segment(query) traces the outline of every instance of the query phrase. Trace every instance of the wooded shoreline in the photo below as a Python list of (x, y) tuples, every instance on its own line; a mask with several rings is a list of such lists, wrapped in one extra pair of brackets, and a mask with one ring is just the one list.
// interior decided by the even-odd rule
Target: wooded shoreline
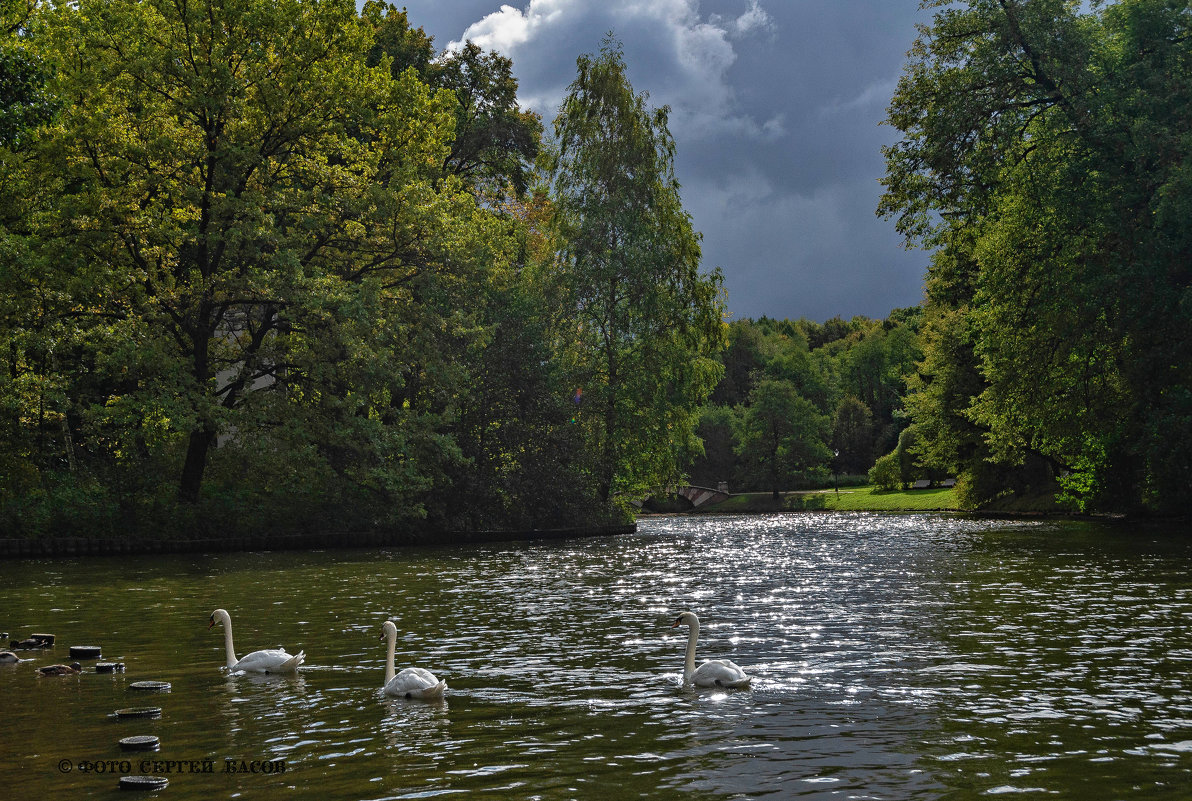
[(472, 544), (499, 542), (558, 540), (634, 533), (637, 529), (636, 523), (630, 524), (549, 529), (434, 532), (413, 529), (321, 532), (176, 539), (62, 537), (58, 538), (0, 538), (0, 558), (60, 557), (291, 550), (337, 548)]

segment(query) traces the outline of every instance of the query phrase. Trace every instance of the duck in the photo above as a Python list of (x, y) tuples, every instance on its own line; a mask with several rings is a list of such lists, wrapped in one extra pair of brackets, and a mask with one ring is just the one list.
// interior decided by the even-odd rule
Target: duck
[(446, 682), (440, 680), (428, 670), (416, 667), (406, 668), (399, 673), (395, 673), (396, 625), (390, 621), (383, 623), (381, 639), (387, 640), (387, 657), (384, 682), (382, 690), (386, 696), (411, 699), (432, 700), (442, 698), (447, 688)]
[(72, 662), (69, 666), (61, 664), (45, 666), (38, 668), (38, 673), (43, 676), (66, 676), (79, 674), (82, 668), (79, 662)]
[(228, 671), (270, 674), (296, 673), (299, 666), (303, 664), (305, 659), (304, 650), (293, 656), (282, 649), (267, 649), (251, 652), (241, 659), (237, 658), (234, 651), (230, 615), (225, 609), (216, 609), (210, 616), (208, 630), (218, 623), (224, 626), (227, 664)]
[(699, 687), (713, 687), (731, 689), (742, 689), (749, 686), (751, 679), (739, 666), (729, 660), (707, 660), (696, 669), (695, 664), (695, 653), (699, 630), (699, 620), (695, 613), (687, 611), (680, 614), (670, 628), (688, 625), (690, 630), (685, 654), (684, 673), (684, 684), (692, 684)]
[(11, 651), (0, 651), (0, 664), (14, 664), (22, 660), (17, 655)]

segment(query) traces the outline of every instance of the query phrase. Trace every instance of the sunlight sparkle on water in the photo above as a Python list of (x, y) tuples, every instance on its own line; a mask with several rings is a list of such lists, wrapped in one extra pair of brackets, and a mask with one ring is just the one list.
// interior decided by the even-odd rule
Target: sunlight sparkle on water
[[(60, 758), (99, 758), (113, 748), (112, 710), (127, 703), (127, 682), (154, 677), (174, 684), (150, 730), (162, 737), (164, 758), (286, 759), (283, 777), (237, 777), (217, 786), (199, 777), (171, 780), (170, 799), (293, 797), (293, 786), (314, 797), (407, 798), (466, 793), (495, 799), (598, 797), (611, 785), (642, 797), (964, 798), (1032, 792), (1101, 800), (1192, 783), (1192, 692), (1186, 680), (1192, 657), (1192, 591), (1186, 583), (1192, 552), (1186, 541), (1090, 523), (989, 521), (937, 515), (785, 515), (650, 518), (636, 535), (545, 544), (25, 562), (0, 589), (7, 630), (55, 630), (61, 642), (101, 639), (106, 657), (126, 662), (128, 674), (35, 681), (31, 665), (0, 666), (0, 684), (8, 694), (0, 782), (38, 796), (107, 797), (111, 778), (45, 770)], [(297, 677), (228, 676), (220, 638), (205, 631), (206, 616), (218, 605), (237, 615), (237, 645), (302, 647), (309, 660)], [(749, 691), (685, 689), (681, 673), (686, 634), (669, 627), (684, 609), (701, 616), (697, 659), (733, 659), (755, 678)], [(448, 699), (429, 705), (381, 695), (385, 646), (376, 639), (386, 618), (399, 626), (397, 665), (424, 665), (449, 682)]]

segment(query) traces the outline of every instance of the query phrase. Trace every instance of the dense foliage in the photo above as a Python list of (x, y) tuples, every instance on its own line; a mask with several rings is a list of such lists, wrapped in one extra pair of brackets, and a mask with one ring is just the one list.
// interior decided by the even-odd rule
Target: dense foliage
[(936, 251), (928, 275), (923, 368), (908, 405), (917, 435), (913, 449), (930, 465), (961, 472), (962, 496), (972, 503), (1058, 478), (1068, 498), (1081, 509), (1186, 511), (1192, 501), (1192, 187), (1192, 8), (1177, 0), (1124, 0), (1084, 4), (1070, 0), (970, 0), (962, 4), (931, 1), (937, 15), (922, 31), (889, 109), (889, 121), (904, 137), (888, 151), (883, 210), (909, 239)]
[[(864, 477), (879, 457), (894, 450), (906, 423), (902, 410), (908, 380), (922, 355), (919, 346), (920, 309), (895, 309), (887, 320), (833, 318), (822, 324), (804, 320), (739, 320), (729, 324), (728, 345), (721, 357), (725, 370), (700, 418), (699, 432), (704, 450), (689, 463), (691, 483), (712, 488), (725, 481), (732, 491), (763, 490), (776, 494), (785, 490), (820, 486), (841, 475)], [(907, 464), (914, 477), (921, 475), (918, 466)]]
[(922, 29), (888, 112), (902, 139), (889, 148), (882, 207), (909, 241), (932, 251), (924, 307), (896, 310), (885, 320), (740, 320), (727, 325), (720, 272), (701, 272), (700, 238), (681, 203), (667, 112), (633, 90), (618, 42), (582, 57), (549, 136), (537, 116), (518, 107), (510, 60), (470, 44), (444, 53), (396, 7), (343, 0), (92, 0), (63, 4), (2, 0), (0, 21), (0, 530), (28, 534), (412, 526), (433, 529), (560, 526), (620, 516), (629, 502), (676, 481), (778, 492), (853, 474), (889, 487), (956, 474), (961, 503), (975, 507), (1009, 492), (1056, 490), (1079, 510), (1187, 511), (1192, 487), (1192, 7), (1178, 0), (924, 0), (936, 17)]
[[(567, 188), (587, 180), (584, 137), (563, 127), (550, 190), (531, 192), (542, 129), (537, 117), (518, 109), (510, 61), (472, 46), (435, 56), (430, 39), (391, 6), (330, 0), (86, 0), (52, 7), (25, 3), (1, 50), (0, 147), (0, 528), (27, 533), (172, 528), (182, 531), (341, 526), (520, 527), (574, 524), (613, 514), (620, 495), (657, 480), (690, 444), (695, 413), (715, 378), (707, 364), (722, 329), (717, 279), (698, 275), (699, 251), (671, 175), (665, 114), (642, 117), (654, 156), (637, 174), (647, 196), (611, 196), (603, 209), (575, 209)], [(621, 339), (611, 353), (629, 367), (653, 369), (653, 384), (632, 387), (610, 377), (571, 287), (599, 262), (579, 257), (585, 219), (637, 219), (611, 247), (627, 278), (633, 263), (666, 291), (609, 302)], [(614, 142), (600, 158), (643, 159), (639, 141)], [(624, 429), (643, 415), (662, 422), (640, 445)], [(580, 58), (580, 82), (610, 58)], [(595, 402), (576, 414), (579, 381)], [(588, 101), (572, 99), (564, 116)]]
[(667, 108), (648, 110), (646, 96), (633, 93), (619, 45), (607, 39), (598, 57), (581, 56), (578, 73), (554, 123), (557, 142), (550, 167), (560, 257), (543, 272), (557, 286), (566, 310), (559, 327), (559, 342), (579, 386), (580, 424), (597, 458), (596, 475), (599, 497), (606, 502), (615, 494), (637, 495), (679, 477), (680, 458), (693, 448), (697, 411), (719, 377), (719, 366), (711, 357), (722, 345), (724, 324), (719, 272), (701, 276), (699, 238), (681, 204), (673, 169), (674, 144), (667, 127)]

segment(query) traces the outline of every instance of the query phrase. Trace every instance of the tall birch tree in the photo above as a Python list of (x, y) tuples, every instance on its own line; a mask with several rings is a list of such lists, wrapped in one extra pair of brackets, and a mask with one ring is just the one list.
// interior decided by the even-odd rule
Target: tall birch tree
[(555, 146), (550, 172), (560, 248), (555, 277), (568, 295), (561, 327), (571, 353), (582, 406), (579, 418), (596, 456), (598, 493), (605, 502), (615, 495), (640, 493), (678, 477), (677, 456), (692, 447), (700, 406), (715, 385), (722, 368), (711, 358), (723, 345), (725, 327), (720, 272), (701, 273), (700, 238), (683, 206), (673, 167), (675, 144), (668, 128), (668, 108), (648, 109), (646, 95), (633, 92), (620, 44), (609, 37), (597, 56), (583, 55), (577, 60), (578, 74), (570, 86), (554, 124)]

